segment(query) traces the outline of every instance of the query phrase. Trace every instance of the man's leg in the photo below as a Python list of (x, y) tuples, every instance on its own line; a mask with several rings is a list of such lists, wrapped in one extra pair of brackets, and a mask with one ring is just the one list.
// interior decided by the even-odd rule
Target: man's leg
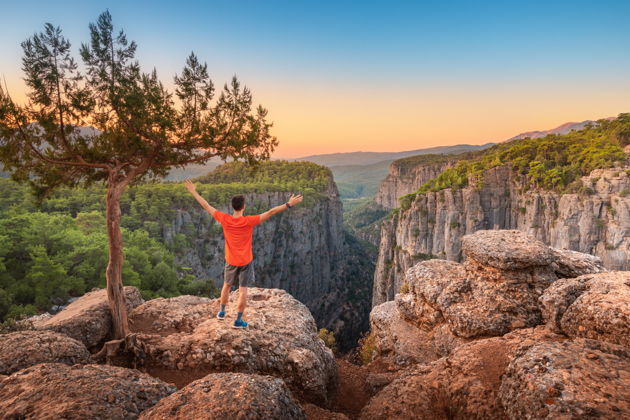
[(230, 290), (235, 278), (237, 268), (226, 263), (224, 270), (224, 281), (223, 286), (221, 291), (220, 302), (220, 308), (218, 313), (217, 318), (221, 320), (225, 318), (225, 308), (228, 302)]
[(220, 299), (220, 303), (223, 305), (227, 305), (229, 299), (229, 295), (231, 287), (231, 285), (226, 282), (224, 282), (222, 287)]
[(239, 294), (237, 307), (237, 311), (242, 314), (244, 311), (246, 307), (247, 291), (248, 287), (240, 286), (239, 289)]
[(251, 263), (246, 266), (241, 268), (239, 274), (239, 295), (237, 305), (237, 312), (238, 310), (237, 318), (234, 324), (234, 328), (245, 328), (249, 325), (241, 319), (246, 306), (248, 287), (252, 282), (253, 278), (253, 263)]

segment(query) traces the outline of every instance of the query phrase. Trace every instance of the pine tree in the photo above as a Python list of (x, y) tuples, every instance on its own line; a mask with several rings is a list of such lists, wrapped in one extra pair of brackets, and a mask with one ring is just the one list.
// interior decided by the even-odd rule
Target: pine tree
[(172, 168), (180, 168), (191, 163), (204, 163), (213, 157), (241, 159), (251, 162), (268, 159), (278, 142), (270, 133), (271, 124), (266, 120), (267, 111), (261, 107), (253, 108), (251, 92), (234, 78), (214, 100), (214, 86), (208, 75), (206, 64), (201, 64), (193, 53), (189, 56), (181, 75), (175, 78), (177, 101), (158, 78), (156, 70), (145, 74), (135, 58), (136, 42), (129, 42), (123, 31), (115, 31), (110, 13), (105, 11), (90, 26), (90, 41), (80, 46), (80, 56), (86, 70), (81, 72), (71, 52), (71, 43), (63, 36), (60, 28), (46, 23), (43, 32), (34, 35), (22, 43), (25, 81), (29, 91), (29, 103), (22, 106), (15, 103), (6, 90), (0, 89), (0, 160), (15, 180), (31, 183), (41, 200), (56, 186), (87, 186), (94, 183), (104, 183), (106, 187), (106, 220), (109, 243), (109, 260), (106, 271), (108, 297), (113, 319), (114, 338), (121, 339), (129, 334), (122, 284), (123, 254), (120, 201), (123, 192), (128, 185), (162, 177)]

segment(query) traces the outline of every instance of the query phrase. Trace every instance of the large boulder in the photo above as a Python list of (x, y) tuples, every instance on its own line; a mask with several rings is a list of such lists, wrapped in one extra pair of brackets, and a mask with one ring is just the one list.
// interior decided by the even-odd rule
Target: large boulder
[(0, 382), (0, 412), (3, 418), (17, 419), (22, 418), (55, 419), (134, 419), (143, 411), (151, 407), (161, 399), (176, 391), (175, 387), (136, 370), (104, 365), (78, 365), (70, 366), (59, 363), (43, 363), (17, 372)]
[(86, 347), (80, 342), (62, 334), (51, 331), (38, 331), (26, 330), (0, 335), (0, 374), (9, 374), (40, 363), (51, 362), (65, 363), (69, 365), (78, 364), (86, 364), (91, 362), (91, 357)]
[(559, 280), (545, 291), (540, 298), (544, 319), (552, 330), (563, 333), (572, 337), (582, 337), (605, 341), (630, 347), (630, 272), (613, 271), (603, 273), (586, 275), (575, 278)]
[(482, 336), (498, 336), (519, 328), (533, 327), (543, 322), (537, 298), (556, 278), (550, 267), (542, 267), (538, 266), (511, 271), (480, 265), (475, 260), (468, 260), (461, 264), (450, 261), (435, 259), (420, 263), (408, 270), (406, 278), (410, 294), (397, 296), (396, 301), (403, 317), (422, 328), (433, 329), (445, 323), (453, 334), (458, 337), (470, 338)]
[(361, 414), (361, 419), (383, 419), (453, 420), (484, 419), (502, 420), (507, 418), (502, 408), (499, 396), (501, 378), (517, 350), (524, 346), (530, 346), (538, 342), (558, 340), (563, 338), (540, 326), (535, 328), (517, 330), (503, 336), (477, 340), (460, 346), (449, 356), (428, 364), (420, 364), (412, 368), (401, 372), (400, 376), (379, 392), (364, 408)]
[(541, 343), (520, 349), (506, 370), (500, 389), (500, 399), (510, 420), (532, 419), (615, 419), (630, 418), (630, 350), (621, 346), (585, 339), (577, 339), (573, 341)]
[[(91, 348), (100, 344), (109, 337), (112, 326), (112, 319), (109, 307), (106, 288), (87, 293), (73, 302), (60, 312), (54, 316), (33, 322), (34, 327), (39, 330), (50, 330), (59, 332), (82, 342), (86, 347)], [(128, 313), (143, 302), (140, 292), (137, 288), (130, 286), (125, 286), (124, 291)]]
[(395, 301), (388, 301), (373, 308), (370, 314), (370, 333), (373, 338), (376, 352), (373, 356), (386, 363), (395, 369), (407, 366), (411, 364), (428, 362), (437, 359), (436, 352), (432, 342), (432, 338), (429, 333), (402, 319)]
[[(455, 348), (472, 340), (505, 334), (515, 330), (537, 326), (543, 322), (540, 299), (541, 295), (561, 277), (605, 271), (599, 258), (583, 253), (552, 248), (519, 230), (482, 230), (463, 237), (462, 244), (465, 260), (461, 263), (439, 259), (424, 261), (407, 270), (403, 286), (394, 299), (396, 308), (390, 303), (375, 307), (371, 316), (371, 331), (376, 340), (377, 358), (398, 367), (418, 362), (426, 363), (451, 353)], [(561, 306), (553, 303), (551, 309), (564, 311)]]
[(173, 394), (159, 401), (156, 405), (142, 413), (139, 418), (143, 420), (158, 420), (167, 419), (178, 420), (253, 419), (265, 420), (270, 419), (306, 419), (305, 414), (282, 380), (271, 376), (265, 376), (254, 374), (232, 373), (214, 373), (195, 381)]
[(593, 255), (566, 249), (551, 248), (551, 250), (554, 255), (554, 261), (553, 265), (557, 276), (563, 278), (571, 278), (583, 275), (609, 271), (604, 266), (601, 258)]
[(554, 260), (554, 256), (550, 248), (545, 244), (518, 230), (480, 230), (462, 238), (462, 249), (467, 258), (472, 259), (481, 265), (493, 267), (502, 270), (520, 270), (538, 266), (549, 266)]
[(218, 300), (209, 300), (181, 296), (176, 298), (151, 300), (135, 309), (130, 316), (132, 330), (138, 333), (139, 341), (143, 343), (147, 357), (146, 368), (154, 375), (183, 386), (210, 373), (224, 371), (267, 374), (282, 378), (292, 390), (307, 399), (317, 403), (326, 402), (328, 390), (336, 384), (336, 364), (332, 353), (318, 336), (316, 325), (310, 312), (304, 305), (282, 290), (272, 289), (249, 288), (248, 303), (245, 318), (251, 325), (245, 330), (231, 328), (236, 312), (237, 291), (232, 293), (225, 320), (215, 319), (219, 304)]

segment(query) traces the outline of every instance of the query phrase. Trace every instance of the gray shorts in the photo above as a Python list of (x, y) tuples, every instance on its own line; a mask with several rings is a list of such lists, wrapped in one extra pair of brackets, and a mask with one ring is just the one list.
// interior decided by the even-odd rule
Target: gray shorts
[(226, 263), (224, 270), (224, 282), (233, 287), (236, 283), (237, 278), (239, 287), (247, 287), (253, 284), (255, 277), (254, 272), (253, 261), (248, 264), (243, 266), (237, 266), (231, 265)]

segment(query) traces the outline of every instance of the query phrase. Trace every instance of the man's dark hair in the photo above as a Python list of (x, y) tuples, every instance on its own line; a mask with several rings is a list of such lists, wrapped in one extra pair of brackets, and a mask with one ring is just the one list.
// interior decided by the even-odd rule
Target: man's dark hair
[(245, 204), (245, 197), (242, 195), (234, 195), (231, 200), (231, 204), (233, 208), (235, 211), (239, 211), (243, 209)]

